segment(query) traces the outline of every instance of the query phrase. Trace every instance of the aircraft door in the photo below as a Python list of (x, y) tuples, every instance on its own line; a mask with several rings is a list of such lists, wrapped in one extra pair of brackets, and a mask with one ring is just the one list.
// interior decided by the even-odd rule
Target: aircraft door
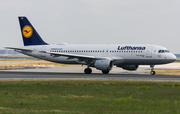
[[(46, 51), (46, 47), (44, 46), (42, 46), (41, 51)], [(41, 57), (46, 57), (46, 53), (41, 53)]]
[(148, 46), (150, 47), (147, 47), (146, 56), (146, 58), (152, 58), (152, 51), (153, 47), (152, 46)]

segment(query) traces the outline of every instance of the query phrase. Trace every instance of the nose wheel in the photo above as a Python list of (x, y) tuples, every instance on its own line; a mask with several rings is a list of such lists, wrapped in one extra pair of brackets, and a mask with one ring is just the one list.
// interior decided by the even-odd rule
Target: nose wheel
[(155, 75), (156, 71), (155, 73), (154, 68), (155, 65), (150, 65), (151, 69), (151, 70), (150, 74), (153, 75)]
[(155, 75), (155, 71), (151, 71), (150, 73), (151, 75)]

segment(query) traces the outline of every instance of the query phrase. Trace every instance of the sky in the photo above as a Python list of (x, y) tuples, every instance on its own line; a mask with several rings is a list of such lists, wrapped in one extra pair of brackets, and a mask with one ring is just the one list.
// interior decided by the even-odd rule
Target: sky
[(19, 24), (18, 20), (18, 16), (26, 16), (38, 32), (45, 42), (52, 44), (64, 43), (73, 44), (152, 44), (164, 46), (172, 52), (176, 54), (180, 54), (180, 0), (0, 0), (0, 48), (9, 46), (14, 47), (18, 47), (23, 46), (23, 43)]

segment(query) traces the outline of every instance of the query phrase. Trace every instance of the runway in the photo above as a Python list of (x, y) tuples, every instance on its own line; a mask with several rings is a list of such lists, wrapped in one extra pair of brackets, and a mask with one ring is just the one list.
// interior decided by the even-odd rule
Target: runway
[(173, 81), (180, 81), (180, 76), (178, 75), (159, 75), (141, 74), (107, 74), (95, 73), (91, 74), (77, 73), (71, 73), (49, 72), (30, 72), (12, 71), (0, 71), (0, 79), (48, 79), (52, 78), (61, 79), (67, 78), (68, 79), (96, 79), (119, 80), (150, 80)]

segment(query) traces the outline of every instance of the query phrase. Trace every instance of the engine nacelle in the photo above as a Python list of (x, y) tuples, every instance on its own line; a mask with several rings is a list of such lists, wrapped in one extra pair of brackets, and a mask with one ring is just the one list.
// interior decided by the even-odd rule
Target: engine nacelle
[(94, 65), (96, 69), (100, 70), (107, 71), (111, 70), (113, 66), (113, 61), (111, 60), (96, 60)]
[(137, 70), (137, 69), (139, 65), (122, 65), (124, 66), (119, 66), (122, 68), (126, 70), (128, 70), (132, 71)]

